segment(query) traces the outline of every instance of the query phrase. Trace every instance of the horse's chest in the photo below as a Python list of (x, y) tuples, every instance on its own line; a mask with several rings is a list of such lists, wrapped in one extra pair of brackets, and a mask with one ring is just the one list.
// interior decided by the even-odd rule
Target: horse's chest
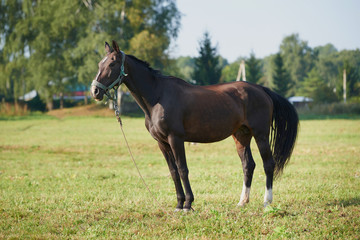
[(168, 132), (167, 130), (168, 128), (163, 118), (159, 117), (161, 118), (155, 120), (147, 120), (146, 125), (149, 132), (154, 139), (161, 142), (167, 141)]

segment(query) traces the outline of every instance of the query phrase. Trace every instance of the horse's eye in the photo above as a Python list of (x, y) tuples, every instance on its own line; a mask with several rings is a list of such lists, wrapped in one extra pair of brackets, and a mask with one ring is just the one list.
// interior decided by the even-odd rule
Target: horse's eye
[(112, 62), (108, 65), (111, 67), (113, 67), (115, 64), (115, 62)]

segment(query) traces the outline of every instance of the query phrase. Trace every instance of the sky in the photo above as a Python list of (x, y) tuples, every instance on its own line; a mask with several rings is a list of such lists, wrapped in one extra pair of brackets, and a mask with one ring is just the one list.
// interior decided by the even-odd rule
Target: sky
[(205, 31), (209, 32), (213, 45), (217, 45), (219, 54), (231, 62), (235, 61), (239, 56), (248, 57), (252, 50), (259, 59), (279, 51), (279, 47), (284, 37), (288, 36), (294, 33), (298, 33), (301, 40), (307, 41), (310, 47), (322, 46), (331, 43), (339, 50), (347, 49), (352, 50), (360, 48), (360, 0), (177, 0), (178, 10), (182, 13), (181, 26), (178, 37), (173, 46), (171, 54), (175, 57), (182, 56), (197, 56), (200, 41)]

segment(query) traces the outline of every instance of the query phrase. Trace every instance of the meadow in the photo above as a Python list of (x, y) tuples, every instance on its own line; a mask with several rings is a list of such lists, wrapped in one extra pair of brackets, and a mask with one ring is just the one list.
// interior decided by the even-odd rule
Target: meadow
[(115, 118), (98, 116), (57, 118), (50, 116), (37, 116), (4, 119), (0, 121), (0, 239), (284, 239), (360, 239), (360, 118), (302, 120), (298, 140), (291, 160), (281, 177), (274, 182), (274, 201), (271, 207), (263, 208), (263, 197), (265, 186), (265, 176), (257, 149), (253, 141), (252, 147), (256, 165), (249, 205), (242, 208), (236, 206), (240, 197), (243, 176), (240, 160), (237, 155), (232, 137), (214, 144), (186, 144), (187, 159), (190, 172), (190, 179), (195, 197), (194, 212), (186, 213), (173, 213), (176, 202), (175, 189), (166, 164), (158, 147), (145, 128), (143, 119), (123, 117), (124, 130), (140, 170), (160, 206), (155, 202), (142, 183), (132, 162)]

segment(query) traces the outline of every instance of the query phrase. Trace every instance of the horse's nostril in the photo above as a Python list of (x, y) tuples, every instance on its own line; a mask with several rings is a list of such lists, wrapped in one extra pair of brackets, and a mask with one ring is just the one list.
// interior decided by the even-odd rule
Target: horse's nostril
[(100, 89), (96, 88), (94, 90), (94, 94), (96, 97), (99, 93), (99, 90)]

